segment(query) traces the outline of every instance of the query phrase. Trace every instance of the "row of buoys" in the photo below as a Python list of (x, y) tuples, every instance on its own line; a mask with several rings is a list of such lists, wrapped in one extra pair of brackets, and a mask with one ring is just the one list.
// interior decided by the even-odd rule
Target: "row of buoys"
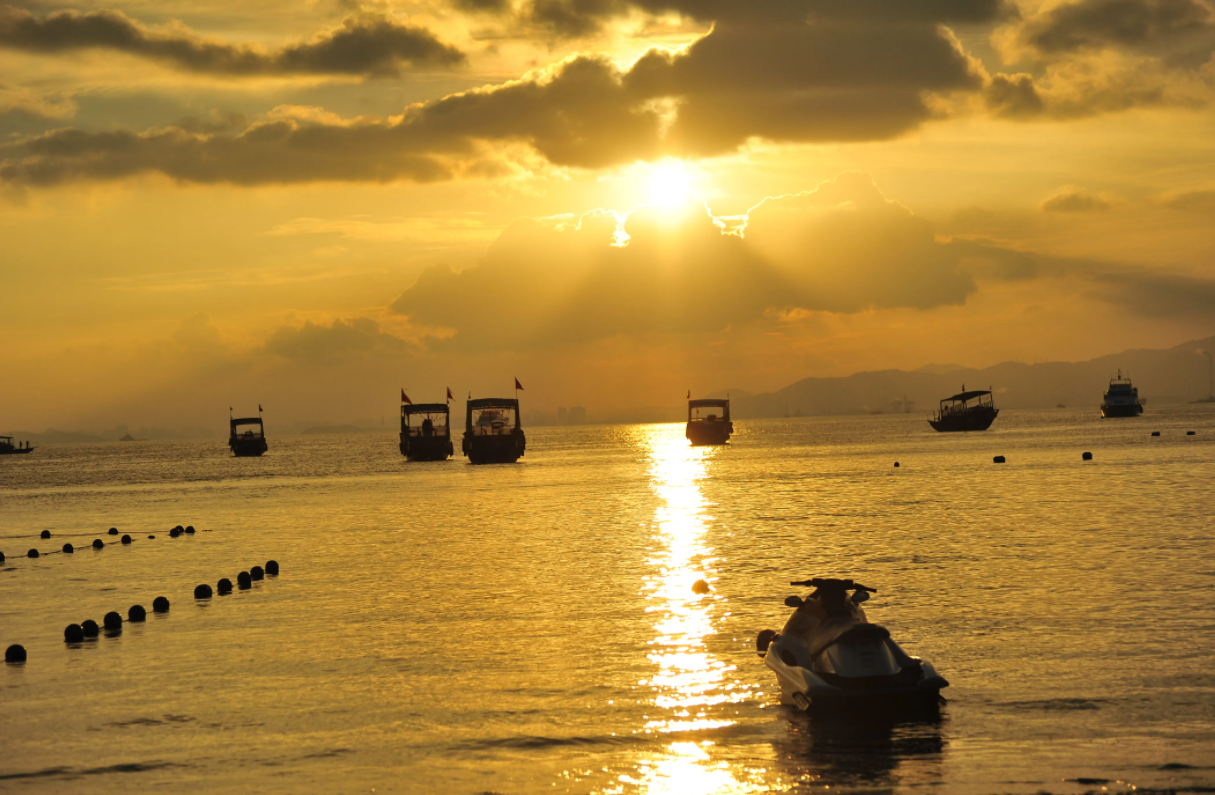
[[(81, 643), (87, 638), (96, 638), (100, 633), (101, 627), (94, 621), (90, 619), (78, 624), (73, 623), (67, 626), (64, 631), (64, 642), (69, 643)], [(110, 633), (115, 634), (121, 632), (123, 625), (123, 617), (116, 611), (111, 611), (103, 617), (102, 627)], [(147, 611), (142, 605), (136, 604), (129, 608), (126, 621), (137, 623), (146, 621)], [(153, 602), (153, 611), (157, 613), (168, 613), (170, 606), (169, 600), (163, 596), (158, 596)]]
[[(197, 531), (192, 525), (183, 527), (179, 525), (170, 530), (170, 537), (176, 538), (184, 534), (193, 534)], [(31, 548), (24, 556), (31, 559), (36, 559), (45, 554), (56, 554), (52, 552), (41, 552), (36, 548)], [(69, 542), (64, 544), (58, 552), (66, 554), (73, 554), (77, 548)], [(98, 550), (103, 549), (106, 545), (102, 539), (98, 538), (92, 541), (91, 548)], [(129, 534), (123, 534), (118, 543), (129, 546), (134, 541)], [(48, 539), (52, 537), (50, 530), (43, 530), (39, 536), (43, 539)], [(108, 531), (108, 535), (115, 536), (119, 534), (118, 528), (111, 527)], [(0, 564), (4, 563), (6, 559), (4, 553), (0, 551)], [(156, 535), (150, 534), (147, 539), (155, 539)]]
[[(1006, 457), (1002, 455), (993, 456), (993, 463), (1000, 464), (1006, 463)], [(1093, 456), (1091, 452), (1086, 451), (1082, 453), (1082, 460), (1087, 461), (1093, 460)], [(893, 468), (900, 468), (900, 462), (896, 460), (893, 464)]]
[[(242, 590), (249, 590), (252, 586), (252, 582), (264, 580), (266, 575), (277, 576), (279, 572), (279, 565), (277, 561), (271, 560), (266, 563), (264, 568), (260, 566), (254, 566), (248, 571), (242, 571), (237, 576), (237, 589)], [(208, 599), (217, 594), (222, 596), (230, 594), (233, 589), (232, 581), (227, 578), (221, 578), (214, 589), (207, 583), (198, 584), (193, 591), (195, 600)]]
[[(1162, 432), (1157, 431), (1153, 431), (1150, 435), (1153, 437), (1160, 437)], [(1185, 435), (1189, 436), (1193, 436), (1197, 435), (1196, 431), (1188, 430)]]

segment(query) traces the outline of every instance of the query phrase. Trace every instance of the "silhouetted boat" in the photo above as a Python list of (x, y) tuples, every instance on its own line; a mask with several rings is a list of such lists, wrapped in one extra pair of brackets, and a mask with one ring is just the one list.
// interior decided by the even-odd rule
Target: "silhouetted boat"
[(994, 408), (991, 391), (965, 391), (940, 401), (940, 409), (929, 422), (934, 429), (940, 432), (981, 431), (988, 429), (1000, 411)]
[(1143, 407), (1138, 395), (1137, 387), (1133, 387), (1130, 377), (1123, 377), (1119, 369), (1117, 376), (1110, 380), (1108, 391), (1103, 394), (1103, 402), (1101, 406), (1102, 416), (1106, 418), (1115, 417), (1130, 417), (1137, 416), (1143, 413)]
[(268, 446), (264, 436), (264, 429), (261, 417), (254, 418), (238, 418), (230, 419), (230, 433), (229, 446), (235, 456), (240, 457), (251, 457), (260, 456), (268, 450)]
[(501, 463), (514, 463), (524, 455), (526, 443), (525, 435), (521, 426), (518, 400), (501, 398), (470, 399), (466, 405), (466, 426), (462, 447), (463, 454), (474, 464)]
[[(685, 436), (694, 445), (719, 445), (727, 443), (733, 430), (733, 426), (730, 416), (730, 401), (726, 399), (701, 399), (688, 401), (688, 419)], [(701, 410), (719, 409), (721, 413), (709, 413), (701, 417)]]
[[(454, 452), (450, 429), (449, 407), (447, 403), (435, 404), (405, 404), (401, 405), (400, 451), (409, 461), (440, 461), (448, 459)], [(415, 419), (419, 422), (416, 426), (412, 423)]]
[(14, 437), (8, 436), (0, 436), (0, 455), (28, 454), (34, 449), (27, 440), (24, 445), (20, 442), (15, 442)]

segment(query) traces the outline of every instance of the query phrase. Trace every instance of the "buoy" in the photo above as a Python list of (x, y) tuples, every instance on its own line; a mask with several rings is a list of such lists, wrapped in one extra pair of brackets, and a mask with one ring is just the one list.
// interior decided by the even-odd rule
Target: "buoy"
[(74, 546), (70, 543), (65, 543), (62, 548), (62, 552), (65, 553), (70, 554), (74, 553)]
[(27, 659), (27, 654), (25, 648), (19, 644), (13, 644), (6, 649), (5, 656), (6, 663), (24, 663)]
[(257, 581), (264, 580), (264, 571), (262, 567), (258, 566), (253, 566), (250, 571), (251, 579)]
[(51, 538), (51, 534), (49, 530), (43, 530), (40, 535), (40, 538), (47, 539)]
[(108, 531), (109, 536), (110, 535), (118, 535), (118, 531), (116, 527), (111, 527)]
[(182, 530), (176, 528), (170, 529), (170, 538), (177, 538), (182, 534)]
[(157, 596), (153, 602), (153, 612), (160, 613), (168, 612), (170, 608), (170, 602), (165, 596)]
[(238, 575), (237, 580), (239, 590), (245, 590), (251, 588), (251, 577), (249, 572), (242, 571)]
[(692, 584), (692, 591), (697, 594), (705, 594), (710, 593), (710, 586), (704, 579), (700, 579)]
[(1087, 451), (1082, 453), (1082, 460), (1089, 461), (1093, 459), (1092, 453)]
[(209, 599), (212, 595), (212, 590), (210, 586), (204, 583), (205, 584), (199, 584), (194, 590), (194, 597), (197, 599)]
[(1152, 437), (1158, 437), (1160, 436), (1160, 432), (1158, 431), (1153, 431), (1151, 434)]
[(269, 575), (277, 576), (279, 573), (279, 563), (275, 560), (269, 560), (265, 565), (265, 572)]
[(176, 525), (173, 529), (179, 532), (183, 532), (184, 531), (184, 527), (180, 525)]
[(99, 627), (95, 621), (90, 619), (82, 622), (81, 627), (85, 637), (97, 637), (100, 631)]
[(993, 463), (1002, 464), (1006, 462), (1005, 456), (1001, 455), (993, 457)]
[(1192, 436), (1196, 435), (1196, 432), (1194, 431), (1187, 431), (1186, 434), (1188, 436)]
[(5, 556), (1, 551), (0, 553), (0, 563), (6, 562), (5, 561)]
[(186, 526), (185, 531), (186, 533), (191, 534), (195, 533), (195, 528), (192, 526)]
[(897, 461), (895, 461), (893, 465), (895, 468), (899, 468), (900, 467), (900, 463)]
[(104, 546), (104, 542), (100, 539), (95, 539), (92, 543), (92, 547), (95, 549), (102, 549)]
[(27, 553), (27, 558), (39, 558), (39, 553), (37, 549), (31, 548)]
[(146, 609), (140, 605), (134, 605), (129, 608), (128, 615), (128, 620), (132, 622), (142, 622), (146, 620)]
[(155, 539), (156, 537), (157, 536), (151, 534), (146, 537), (149, 539)]
[(132, 543), (132, 537), (128, 534), (124, 534), (121, 539), (121, 543), (124, 545), (128, 545)]
[(64, 631), (64, 640), (68, 643), (78, 643), (84, 641), (84, 631), (80, 625), (74, 623), (68, 625)]
[(106, 614), (103, 619), (103, 625), (106, 630), (121, 630), (123, 622), (121, 615), (115, 611), (111, 611)]
[(232, 589), (232, 582), (227, 578), (222, 578), (217, 584), (217, 590), (218, 594), (223, 595), (229, 594)]

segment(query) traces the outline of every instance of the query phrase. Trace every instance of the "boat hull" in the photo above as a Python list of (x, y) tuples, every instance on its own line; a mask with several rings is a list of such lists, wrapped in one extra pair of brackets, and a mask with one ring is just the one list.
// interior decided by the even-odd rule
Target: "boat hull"
[(259, 457), (264, 453), (268, 451), (268, 445), (264, 438), (248, 440), (239, 438), (230, 441), (230, 448), (235, 457)]
[(455, 453), (451, 438), (444, 436), (434, 436), (432, 437), (411, 437), (400, 443), (400, 452), (410, 461), (441, 461), (446, 460)]
[(1101, 413), (1104, 418), (1131, 417), (1135, 417), (1141, 415), (1144, 411), (1142, 405), (1135, 404), (1131, 405), (1119, 405), (1101, 404)]
[(463, 451), (472, 464), (487, 464), (514, 463), (524, 455), (526, 442), (523, 432), (519, 431), (497, 435), (466, 435), (463, 444)]
[(971, 411), (961, 415), (948, 416), (941, 419), (929, 420), (929, 424), (938, 432), (953, 432), (982, 431), (986, 430), (991, 426), (999, 412), (998, 408), (988, 411)]
[(733, 431), (733, 425), (731, 421), (723, 421), (721, 422), (688, 422), (685, 434), (687, 439), (695, 446), (718, 445), (723, 445), (727, 443)]
[(34, 448), (31, 447), (27, 448), (16, 448), (10, 449), (0, 448), (0, 455), (21, 455), (31, 453)]

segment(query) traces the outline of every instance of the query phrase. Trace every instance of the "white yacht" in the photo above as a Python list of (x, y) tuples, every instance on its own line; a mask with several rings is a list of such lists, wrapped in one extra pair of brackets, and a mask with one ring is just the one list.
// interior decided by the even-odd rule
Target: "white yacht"
[(1103, 417), (1128, 417), (1137, 416), (1143, 413), (1143, 407), (1139, 399), (1137, 388), (1133, 386), (1129, 377), (1123, 377), (1119, 369), (1117, 376), (1110, 381), (1108, 390), (1104, 393), (1101, 411)]

